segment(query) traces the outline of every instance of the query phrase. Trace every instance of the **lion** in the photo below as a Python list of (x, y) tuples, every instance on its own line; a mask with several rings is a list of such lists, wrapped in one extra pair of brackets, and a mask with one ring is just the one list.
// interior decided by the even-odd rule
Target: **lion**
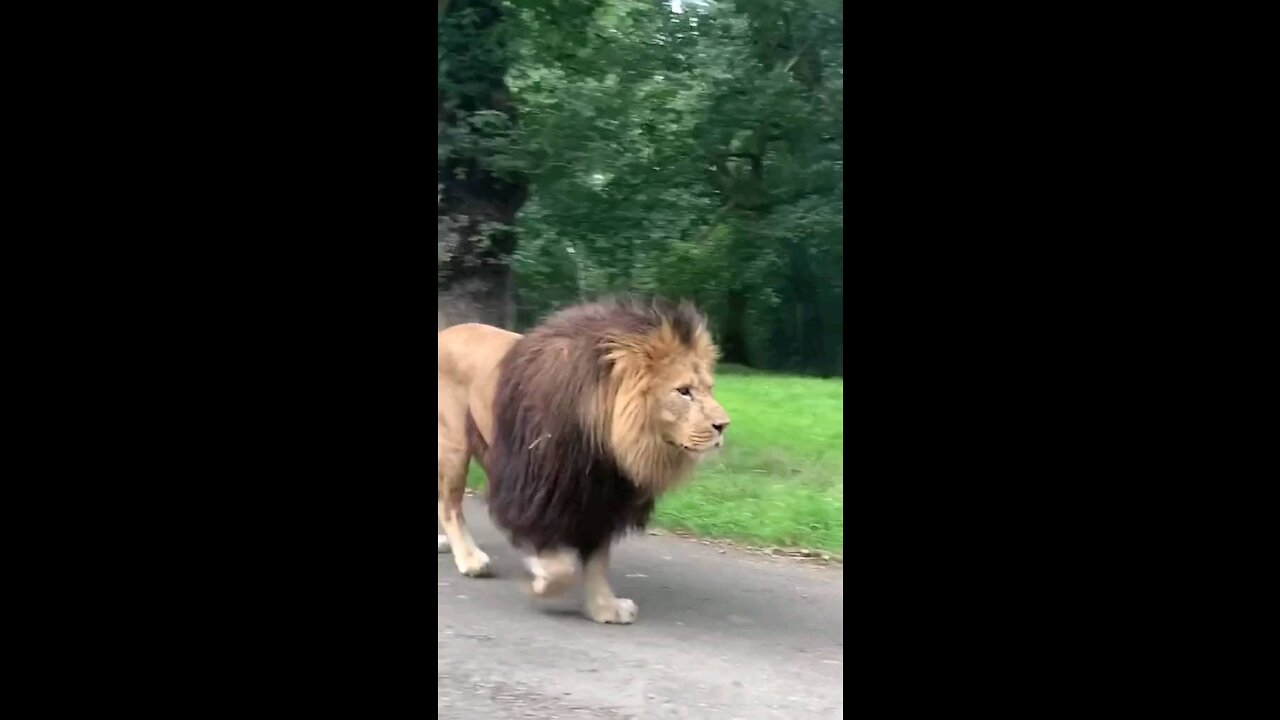
[(722, 446), (730, 417), (712, 395), (717, 354), (702, 314), (692, 304), (611, 299), (561, 309), (525, 335), (477, 323), (453, 326), (438, 333), (438, 513), (443, 535), (438, 535), (438, 552), (450, 552), (463, 576), (487, 576), (490, 561), (468, 532), (461, 508), (469, 460), (475, 457), (487, 475), (489, 514), (515, 545), (530, 551), (524, 563), (533, 576), (531, 592), (546, 598), (570, 586), (581, 562), (586, 616), (600, 623), (632, 624), (638, 612), (634, 601), (614, 596), (607, 577), (610, 545), (627, 531), (645, 527), (657, 497), (687, 479), (696, 463)]

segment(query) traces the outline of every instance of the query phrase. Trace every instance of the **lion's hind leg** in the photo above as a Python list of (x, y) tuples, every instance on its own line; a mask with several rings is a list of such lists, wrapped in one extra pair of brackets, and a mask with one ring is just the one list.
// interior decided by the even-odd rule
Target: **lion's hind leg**
[(438, 537), (438, 552), (451, 551), (457, 568), (464, 575), (474, 577), (489, 575), (490, 558), (478, 548), (466, 525), (462, 505), (465, 490), (467, 469), (470, 455), (465, 443), (446, 442), (443, 438), (439, 438), (438, 473), (438, 518), (445, 535)]

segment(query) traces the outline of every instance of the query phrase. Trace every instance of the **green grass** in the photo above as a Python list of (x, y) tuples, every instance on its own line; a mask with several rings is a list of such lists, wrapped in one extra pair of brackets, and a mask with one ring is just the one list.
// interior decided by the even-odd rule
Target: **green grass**
[[(843, 381), (777, 375), (728, 366), (719, 370), (715, 395), (733, 418), (722, 453), (702, 463), (691, 482), (659, 500), (653, 524), (711, 538), (726, 538), (758, 545), (798, 547), (823, 550), (843, 556)], [(481, 488), (485, 475), (474, 463), (469, 472), (469, 485)]]

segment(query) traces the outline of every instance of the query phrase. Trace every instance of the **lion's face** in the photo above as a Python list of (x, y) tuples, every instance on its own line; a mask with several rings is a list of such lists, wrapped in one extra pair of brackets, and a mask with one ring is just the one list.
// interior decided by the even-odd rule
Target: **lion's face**
[(718, 354), (701, 315), (692, 306), (684, 305), (656, 317), (624, 308), (611, 318), (611, 324), (600, 340), (598, 359), (609, 368), (607, 381), (582, 406), (584, 422), (607, 449), (630, 480), (656, 495), (669, 489), (690, 475), (694, 463), (722, 445), (729, 415), (712, 396), (713, 370)]
[(714, 381), (710, 369), (696, 358), (691, 358), (666, 369), (650, 386), (655, 412), (654, 425), (664, 441), (681, 449), (697, 460), (723, 445), (725, 430), (730, 421), (728, 414), (712, 396)]

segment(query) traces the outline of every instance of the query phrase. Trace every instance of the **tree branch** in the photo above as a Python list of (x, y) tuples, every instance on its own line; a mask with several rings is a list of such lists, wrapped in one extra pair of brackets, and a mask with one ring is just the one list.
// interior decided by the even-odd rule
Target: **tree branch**
[(791, 59), (782, 68), (783, 72), (789, 72), (794, 65), (813, 42), (812, 37), (806, 41)]

